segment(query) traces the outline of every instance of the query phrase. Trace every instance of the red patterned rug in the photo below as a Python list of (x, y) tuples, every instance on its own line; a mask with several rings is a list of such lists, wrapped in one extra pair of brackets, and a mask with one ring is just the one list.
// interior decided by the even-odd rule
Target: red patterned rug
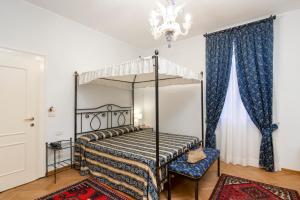
[(42, 197), (36, 200), (132, 200), (132, 199), (126, 196), (101, 183), (95, 179), (89, 178), (91, 179), (86, 179), (78, 183), (72, 185), (68, 187), (55, 192), (46, 196)]
[(233, 176), (222, 174), (209, 200), (300, 200), (300, 197), (297, 191), (280, 187), (275, 186), (266, 184), (245, 179)]

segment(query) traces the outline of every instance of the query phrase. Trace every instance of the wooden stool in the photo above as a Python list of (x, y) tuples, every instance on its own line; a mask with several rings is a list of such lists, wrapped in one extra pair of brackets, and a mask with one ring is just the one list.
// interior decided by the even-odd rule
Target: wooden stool
[(217, 159), (218, 161), (218, 166), (217, 175), (220, 176), (220, 151), (216, 149), (209, 148), (205, 148), (204, 151), (206, 155), (206, 158), (194, 164), (191, 164), (187, 162), (187, 153), (181, 156), (177, 159), (169, 164), (168, 169), (168, 200), (171, 200), (171, 175), (179, 175), (187, 178), (195, 182), (195, 200), (198, 200), (198, 189), (199, 181), (201, 178), (208, 170), (213, 164)]

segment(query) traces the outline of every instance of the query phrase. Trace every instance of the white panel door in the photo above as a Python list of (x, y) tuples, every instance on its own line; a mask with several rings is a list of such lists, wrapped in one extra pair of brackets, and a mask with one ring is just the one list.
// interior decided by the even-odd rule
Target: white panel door
[(41, 58), (34, 55), (0, 48), (0, 133), (0, 192), (34, 180), (37, 178), (38, 145), (37, 124), (38, 120), (39, 80), (39, 73)]

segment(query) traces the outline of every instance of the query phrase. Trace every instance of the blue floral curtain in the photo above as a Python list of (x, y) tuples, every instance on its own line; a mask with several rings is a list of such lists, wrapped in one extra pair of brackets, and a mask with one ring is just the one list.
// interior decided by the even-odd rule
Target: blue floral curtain
[(251, 119), (260, 131), (262, 135), (260, 150), (260, 158), (259, 163), (261, 167), (269, 171), (274, 171), (274, 157), (273, 150), (272, 133), (277, 127), (277, 125), (272, 124), (272, 118), (273, 74), (273, 18), (264, 20), (241, 27), (232, 31), (234, 38), (237, 66), (238, 85), (242, 101)]
[(206, 96), (206, 124), (207, 122), (205, 142), (206, 147), (215, 148), (216, 146), (216, 139), (215, 132), (224, 104), (226, 96), (229, 81), (233, 47), (231, 34), (228, 32), (222, 32), (224, 33), (213, 34), (206, 37)]

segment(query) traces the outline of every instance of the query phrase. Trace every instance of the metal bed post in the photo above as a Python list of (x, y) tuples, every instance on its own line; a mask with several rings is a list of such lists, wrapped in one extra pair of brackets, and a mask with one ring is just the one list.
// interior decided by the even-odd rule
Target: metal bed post
[(201, 129), (202, 143), (203, 147), (205, 146), (204, 133), (204, 107), (203, 92), (203, 72), (199, 73), (201, 74)]
[(156, 171), (157, 189), (159, 193), (160, 191), (160, 182), (161, 184), (159, 172), (160, 167), (159, 162), (159, 73), (158, 54), (159, 54), (158, 50), (155, 50), (155, 55), (153, 56), (154, 60), (155, 74), (155, 104), (156, 122)]
[(74, 140), (76, 143), (77, 139), (77, 98), (78, 82), (78, 74), (76, 70), (74, 73), (74, 84), (75, 82), (74, 90), (75, 88), (74, 97), (74, 136), (75, 136)]
[(134, 110), (135, 102), (135, 89), (134, 87), (135, 83), (137, 74), (136, 76), (135, 74), (132, 84), (132, 107), (133, 115), (132, 113), (133, 118), (132, 116), (133, 123), (132, 123), (134, 127), (135, 124), (134, 119), (135, 113), (134, 112), (135, 108)]
[(132, 115), (132, 119), (129, 120), (132, 120), (133, 127), (135, 125), (134, 118), (134, 114), (135, 116), (134, 111), (134, 83), (132, 83), (132, 96), (131, 94), (132, 102), (132, 108), (133, 114)]

